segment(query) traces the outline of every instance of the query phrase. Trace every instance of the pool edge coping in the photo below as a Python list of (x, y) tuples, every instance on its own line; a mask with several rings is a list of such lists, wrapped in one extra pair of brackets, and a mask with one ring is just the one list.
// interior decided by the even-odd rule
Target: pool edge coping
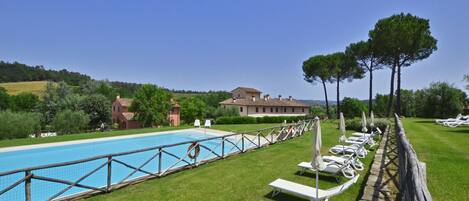
[(139, 137), (143, 137), (175, 133), (187, 131), (205, 132), (209, 132), (211, 134), (221, 135), (219, 136), (231, 134), (233, 133), (224, 131), (207, 128), (189, 128), (185, 129), (166, 131), (162, 131), (147, 133), (138, 133), (126, 135), (119, 136), (99, 137), (101, 138), (85, 139), (57, 142), (45, 143), (29, 145), (24, 145), (8, 147), (0, 148), (0, 153), (4, 153), (9, 152), (27, 150), (32, 149), (45, 148), (61, 146), (80, 144), (98, 142), (113, 140), (125, 139)]

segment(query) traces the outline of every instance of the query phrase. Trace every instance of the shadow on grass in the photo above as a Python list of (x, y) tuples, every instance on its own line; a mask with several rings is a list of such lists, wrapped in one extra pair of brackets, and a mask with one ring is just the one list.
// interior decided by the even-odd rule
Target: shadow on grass
[[(341, 177), (337, 177), (332, 175), (324, 175), (321, 173), (319, 173), (319, 181), (325, 181), (335, 183), (337, 183), (336, 177), (337, 178), (341, 179), (339, 178)], [(316, 176), (315, 172), (305, 172), (301, 173), (301, 171), (297, 171), (295, 174), (295, 175), (309, 177), (315, 179), (316, 177)]]
[(308, 199), (298, 198), (300, 197), (298, 197), (283, 193), (280, 193), (274, 197), (272, 197), (273, 190), (271, 192), (263, 196), (266, 198), (271, 200), (284, 201), (304, 201)]
[(446, 132), (458, 133), (465, 134), (469, 134), (469, 128), (465, 128), (467, 129), (461, 129), (453, 130), (449, 130)]
[(434, 123), (434, 120), (427, 119), (425, 120), (415, 120), (412, 122), (417, 123)]

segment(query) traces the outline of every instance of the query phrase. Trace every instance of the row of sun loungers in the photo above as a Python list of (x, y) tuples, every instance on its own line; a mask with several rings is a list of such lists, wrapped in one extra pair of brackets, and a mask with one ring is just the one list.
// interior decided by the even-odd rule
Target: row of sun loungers
[(457, 118), (440, 119), (436, 119), (435, 122), (436, 123), (444, 126), (451, 127), (468, 126), (469, 126), (469, 115), (465, 116), (464, 116), (461, 114), (460, 114), (455, 117)]
[[(336, 154), (331, 156), (324, 156), (313, 154), (313, 160), (318, 161), (316, 157), (320, 157), (320, 163), (306, 162), (302, 162), (297, 165), (300, 169), (300, 175), (307, 171), (313, 171), (329, 174), (335, 176), (338, 182), (341, 175), (350, 180), (338, 186), (328, 189), (321, 189), (316, 186), (316, 188), (281, 179), (277, 179), (268, 185), (273, 188), (272, 196), (275, 196), (280, 193), (285, 193), (289, 194), (310, 200), (327, 200), (333, 196), (341, 193), (357, 182), (360, 175), (355, 171), (364, 170), (364, 165), (359, 158), (364, 158), (368, 153), (365, 146), (370, 145), (369, 148), (375, 144), (373, 138), (382, 133), (379, 128), (375, 131), (370, 133), (355, 133), (344, 141), (349, 145), (336, 145), (330, 149), (330, 153)], [(319, 138), (314, 141), (313, 146), (316, 146), (316, 141), (320, 141), (320, 133)], [(316, 183), (318, 182), (318, 178), (316, 174)], [(314, 150), (320, 150), (317, 146)]]

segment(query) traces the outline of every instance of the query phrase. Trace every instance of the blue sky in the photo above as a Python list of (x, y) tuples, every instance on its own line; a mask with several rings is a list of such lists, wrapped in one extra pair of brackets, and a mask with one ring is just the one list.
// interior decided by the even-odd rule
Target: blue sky
[[(143, 83), (152, 83), (169, 88), (199, 90), (230, 90), (238, 86), (251, 86), (275, 96), (279, 94), (304, 99), (324, 99), (321, 85), (314, 86), (303, 81), (301, 65), (304, 60), (313, 55), (343, 51), (349, 43), (365, 39), (377, 20), (401, 12), (407, 12), (430, 19), (432, 33), (438, 40), (438, 50), (428, 59), (417, 63), (403, 71), (403, 88), (414, 89), (425, 87), (432, 81), (448, 81), (463, 89), (462, 77), (464, 73), (469, 73), (469, 5), (468, 1), (379, 1), (243, 0), (117, 1), (0, 1), (0, 60), (20, 62), (33, 65), (42, 65), (55, 69), (63, 68), (88, 74), (94, 78)], [(367, 99), (368, 77), (364, 79), (342, 84), (342, 97), (347, 96)], [(384, 69), (375, 73), (375, 92), (387, 93), (389, 89), (390, 69)], [(329, 85), (329, 99), (335, 99), (335, 85)]]

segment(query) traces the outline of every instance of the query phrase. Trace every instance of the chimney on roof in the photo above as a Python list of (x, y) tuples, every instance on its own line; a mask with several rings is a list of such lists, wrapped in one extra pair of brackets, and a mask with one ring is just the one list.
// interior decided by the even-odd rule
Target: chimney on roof
[(118, 95), (117, 94), (116, 99), (120, 99), (120, 95)]
[(282, 96), (280, 95), (278, 95), (278, 99), (281, 100), (282, 100)]
[(270, 100), (270, 95), (266, 94), (268, 95), (264, 95), (264, 99), (265, 101)]
[(254, 96), (252, 96), (252, 101), (255, 102), (256, 101), (256, 97)]
[(292, 96), (289, 96), (288, 100), (291, 101), (293, 100)]
[(234, 103), (236, 103), (236, 99), (234, 97), (233, 102)]

